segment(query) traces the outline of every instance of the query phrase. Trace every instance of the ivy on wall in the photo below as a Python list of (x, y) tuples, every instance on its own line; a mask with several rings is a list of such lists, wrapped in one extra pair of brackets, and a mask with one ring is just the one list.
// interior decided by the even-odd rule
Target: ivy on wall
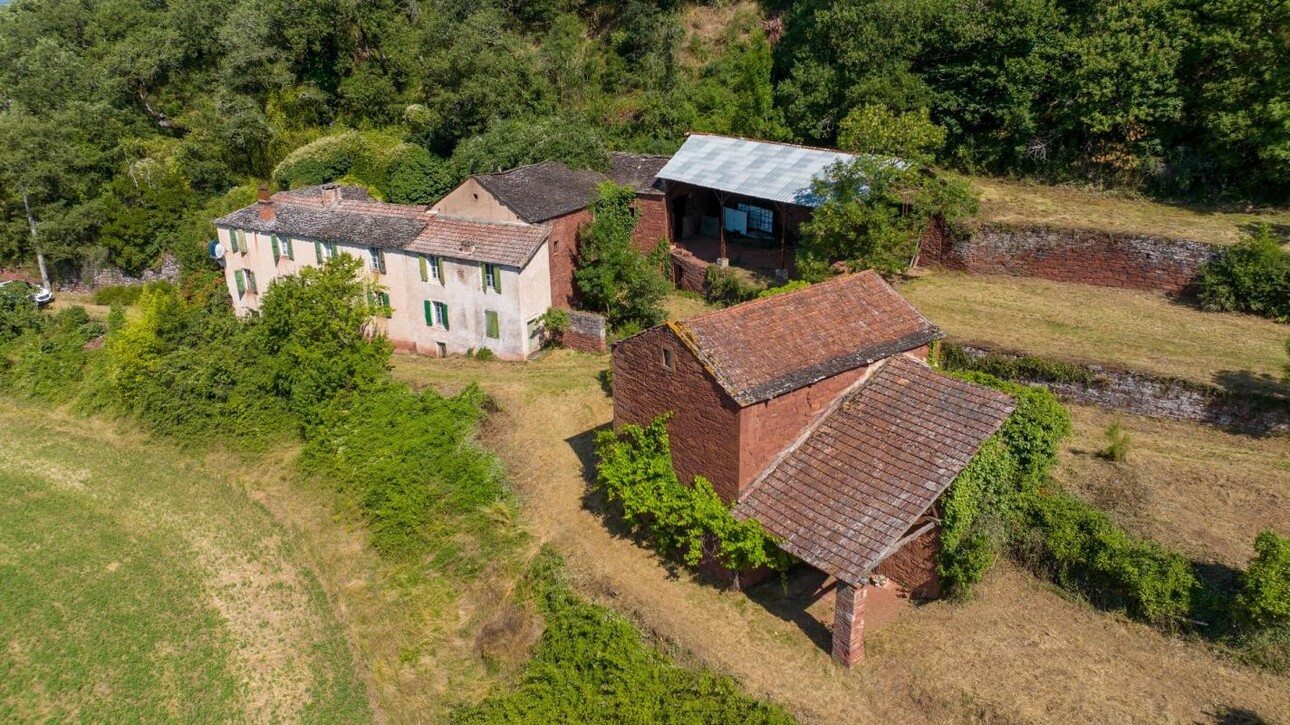
[(625, 425), (618, 431), (604, 431), (597, 436), (597, 451), (600, 459), (596, 485), (634, 533), (648, 537), (663, 554), (678, 557), (689, 566), (696, 566), (708, 555), (730, 570), (743, 571), (764, 567), (782, 571), (788, 568), (792, 558), (777, 546), (773, 537), (754, 520), (738, 520), (731, 514), (731, 506), (721, 501), (711, 483), (698, 476), (690, 487), (682, 484), (675, 473), (666, 426), (667, 416), (661, 416), (646, 426)]

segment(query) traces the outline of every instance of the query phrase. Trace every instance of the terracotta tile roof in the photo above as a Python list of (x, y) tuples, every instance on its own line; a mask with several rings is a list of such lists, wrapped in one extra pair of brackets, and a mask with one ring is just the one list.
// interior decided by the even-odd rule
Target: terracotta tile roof
[(408, 251), (476, 261), (495, 263), (523, 268), (540, 247), (550, 231), (546, 226), (515, 223), (491, 222), (434, 214), (414, 241), (405, 247)]
[(999, 391), (941, 375), (910, 356), (900, 354), (884, 362), (869, 377), (847, 393), (746, 489), (735, 509), (736, 517), (757, 519), (767, 530), (782, 538), (783, 548), (806, 562), (848, 583), (857, 583), (890, 553), (912, 525), (931, 507), (992, 433), (996, 432), (1015, 406), (1011, 398)]
[(777, 396), (825, 378), (925, 344), (942, 336), (940, 331), (874, 271), (866, 271), (817, 284), (801, 290), (741, 304), (670, 325), (713, 374), (716, 380), (737, 403), (745, 406)]
[(328, 205), (323, 198), (323, 187), (317, 186), (276, 193), (272, 198), (275, 215), (273, 220), (265, 221), (258, 218), (258, 204), (252, 204), (213, 221), (213, 225), (327, 242), (360, 244), (386, 248), (402, 248), (415, 239), (425, 226), (429, 218), (426, 207), (385, 203), (372, 200), (360, 187), (341, 186), (339, 203)]
[(527, 222), (538, 223), (585, 208), (598, 184), (610, 180), (630, 186), (639, 191), (649, 191), (657, 173), (667, 161), (668, 157), (615, 153), (610, 156), (611, 167), (608, 173), (590, 170), (574, 170), (560, 162), (550, 161), (520, 167), (502, 172), (477, 175), (473, 178), (503, 204)]

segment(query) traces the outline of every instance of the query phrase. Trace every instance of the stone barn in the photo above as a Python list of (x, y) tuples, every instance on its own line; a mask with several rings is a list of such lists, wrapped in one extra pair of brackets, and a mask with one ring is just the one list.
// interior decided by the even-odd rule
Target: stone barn
[(868, 580), (873, 574), (884, 574), (915, 597), (938, 596), (939, 498), (1015, 407), (1011, 398), (995, 390), (942, 375), (926, 365), (929, 345), (942, 333), (876, 273), (867, 271), (644, 331), (617, 344), (613, 350), (614, 425), (645, 424), (667, 412), (674, 465), (682, 481), (705, 475), (725, 501), (735, 503), (735, 516), (755, 519), (780, 539), (783, 549), (837, 580), (833, 656), (847, 666), (863, 657), (863, 611)]

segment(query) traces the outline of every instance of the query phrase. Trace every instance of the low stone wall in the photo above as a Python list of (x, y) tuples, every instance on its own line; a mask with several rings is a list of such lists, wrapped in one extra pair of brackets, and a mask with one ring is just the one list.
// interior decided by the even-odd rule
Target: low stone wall
[[(1091, 383), (1018, 378), (1019, 382), (1041, 385), (1051, 390), (1063, 401), (1091, 405), (1135, 415), (1205, 423), (1255, 435), (1290, 434), (1290, 400), (1284, 396), (1236, 393), (1194, 382), (1095, 365), (1083, 365), (1091, 374)], [(979, 359), (991, 355), (1015, 358), (1024, 357), (1019, 353), (961, 345), (962, 351), (970, 357)]]
[(948, 234), (924, 234), (919, 262), (973, 273), (1030, 276), (1058, 281), (1134, 289), (1160, 290), (1171, 294), (1188, 291), (1200, 266), (1221, 254), (1221, 248), (1198, 242), (1145, 235), (1129, 235), (1097, 231), (1043, 227), (1015, 227), (987, 224), (979, 227), (967, 238), (956, 238)]
[(672, 282), (678, 289), (703, 294), (707, 293), (706, 274), (709, 263), (699, 258), (687, 250), (679, 247), (674, 247), (671, 252), (672, 268)]
[(567, 348), (583, 352), (605, 352), (607, 348), (606, 339), (606, 321), (604, 317), (594, 313), (571, 310), (567, 312), (570, 326), (560, 334), (560, 343)]

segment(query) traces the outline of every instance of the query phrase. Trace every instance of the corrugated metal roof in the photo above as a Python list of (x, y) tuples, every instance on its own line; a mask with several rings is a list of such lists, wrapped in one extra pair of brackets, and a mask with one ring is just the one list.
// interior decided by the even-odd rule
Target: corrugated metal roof
[(661, 179), (686, 183), (754, 198), (814, 207), (824, 201), (812, 193), (812, 182), (835, 163), (852, 161), (860, 157), (839, 151), (721, 136), (694, 133), (689, 136), (681, 148), (657, 175)]

